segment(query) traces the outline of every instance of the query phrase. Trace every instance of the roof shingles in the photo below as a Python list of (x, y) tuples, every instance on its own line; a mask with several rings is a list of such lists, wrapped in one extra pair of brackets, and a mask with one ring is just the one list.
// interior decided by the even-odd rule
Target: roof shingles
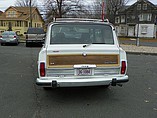
[[(29, 14), (30, 10), (29, 7), (14, 7), (13, 6), (9, 7), (9, 8), (5, 10), (5, 12), (0, 15), (0, 20), (26, 20), (29, 18)], [(6, 12), (11, 9), (11, 8), (15, 10), (15, 11), (19, 13), (18, 17), (8, 17), (6, 16)], [(37, 8), (36, 7), (32, 7), (32, 12), (34, 12)]]

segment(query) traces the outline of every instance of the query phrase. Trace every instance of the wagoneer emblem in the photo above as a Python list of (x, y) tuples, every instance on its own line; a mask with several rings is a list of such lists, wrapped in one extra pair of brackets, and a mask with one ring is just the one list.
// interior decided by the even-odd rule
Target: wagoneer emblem
[(82, 56), (86, 57), (88, 55), (86, 53), (82, 53)]

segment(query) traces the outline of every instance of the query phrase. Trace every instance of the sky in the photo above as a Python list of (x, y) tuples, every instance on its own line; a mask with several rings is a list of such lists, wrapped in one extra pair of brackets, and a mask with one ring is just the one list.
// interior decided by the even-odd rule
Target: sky
[[(0, 10), (3, 11), (9, 7), (10, 6), (14, 6), (16, 0), (0, 0)], [(127, 4), (130, 5), (136, 2), (138, 0), (129, 0), (131, 1)], [(157, 4), (157, 0), (148, 0), (154, 4)], [(37, 0), (38, 4), (40, 2), (41, 5), (41, 1), (43, 0)], [(89, 0), (87, 1), (91, 1), (93, 0)]]

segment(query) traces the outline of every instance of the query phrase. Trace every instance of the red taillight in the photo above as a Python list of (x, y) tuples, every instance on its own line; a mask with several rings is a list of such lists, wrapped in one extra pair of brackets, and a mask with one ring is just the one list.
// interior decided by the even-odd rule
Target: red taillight
[(125, 74), (126, 70), (126, 61), (122, 61), (121, 64), (121, 74)]
[(0, 36), (1, 39), (3, 37), (1, 36)]
[(40, 76), (43, 77), (45, 76), (45, 63), (40, 63)]
[(13, 37), (16, 38), (16, 36)]

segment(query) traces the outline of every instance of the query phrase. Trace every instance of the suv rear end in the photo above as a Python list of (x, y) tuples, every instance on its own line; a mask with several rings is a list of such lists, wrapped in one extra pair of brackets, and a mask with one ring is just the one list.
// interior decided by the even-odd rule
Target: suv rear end
[(45, 37), (45, 33), (43, 28), (28, 28), (28, 29), (26, 33), (26, 47), (30, 47), (29, 46), (37, 44), (42, 45), (44, 42)]
[(108, 86), (111, 85), (115, 86), (116, 84), (123, 83), (128, 81), (128, 76), (126, 75), (127, 65), (126, 53), (123, 49), (119, 47), (118, 40), (115, 31), (113, 27), (110, 23), (101, 22), (96, 20), (83, 20), (76, 20), (56, 21), (49, 25), (45, 45), (39, 53), (38, 64), (38, 69), (39, 77), (36, 81), (37, 85), (44, 87), (61, 87), (96, 86), (100, 86), (104, 85)]

